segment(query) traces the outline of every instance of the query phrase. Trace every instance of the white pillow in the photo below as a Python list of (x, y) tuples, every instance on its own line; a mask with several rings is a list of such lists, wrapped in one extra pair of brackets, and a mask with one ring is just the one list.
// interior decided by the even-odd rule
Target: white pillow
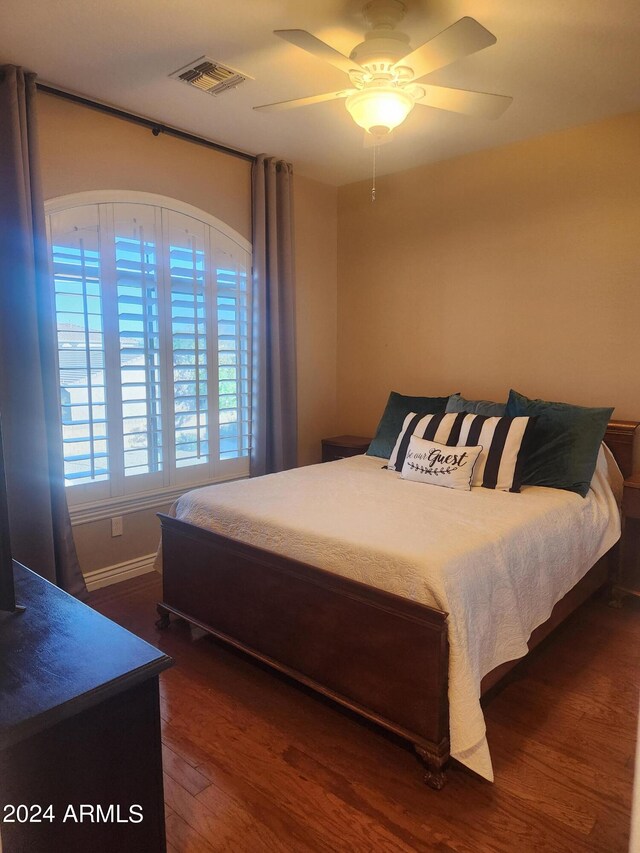
[(516, 492), (520, 491), (520, 484), (527, 446), (526, 437), (535, 419), (524, 416), (512, 417), (487, 416), (465, 413), (442, 413), (425, 415), (410, 413), (405, 419), (388, 464), (390, 470), (402, 470), (411, 435), (452, 447), (469, 445), (473, 447), (481, 445), (484, 449), (474, 471), (473, 486)]
[(403, 464), (401, 474), (402, 478), (443, 487), (470, 491), (475, 464), (483, 449), (483, 446), (471, 446), (457, 447), (447, 446), (412, 435)]

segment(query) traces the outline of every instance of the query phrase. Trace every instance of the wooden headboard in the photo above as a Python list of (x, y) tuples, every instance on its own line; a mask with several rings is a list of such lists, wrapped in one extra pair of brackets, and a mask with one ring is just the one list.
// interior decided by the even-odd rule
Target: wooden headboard
[(640, 422), (634, 421), (612, 420), (609, 423), (604, 439), (605, 442), (612, 452), (625, 478), (630, 476), (633, 470), (633, 460), (634, 438), (635, 432)]

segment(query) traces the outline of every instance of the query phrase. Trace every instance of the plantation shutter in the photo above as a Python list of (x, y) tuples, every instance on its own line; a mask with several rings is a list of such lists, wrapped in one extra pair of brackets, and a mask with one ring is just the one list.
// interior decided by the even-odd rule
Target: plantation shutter
[(207, 230), (203, 224), (190, 217), (168, 211), (166, 232), (168, 243), (170, 291), (174, 452), (176, 469), (209, 464), (209, 364), (207, 322), (209, 312), (206, 302), (209, 269), (206, 258)]
[(247, 245), (225, 233), (225, 226), (210, 223), (207, 216), (142, 201), (105, 199), (106, 193), (92, 193), (100, 202), (78, 204), (49, 213), (49, 232), (56, 303), (60, 389), (64, 439), (65, 481), (71, 503), (209, 482), (248, 474), (250, 444), (250, 296), (246, 284), (251, 259)]
[(217, 293), (218, 387), (219, 411), (219, 456), (221, 460), (234, 458), (248, 454), (250, 450), (249, 349), (247, 271), (246, 265), (230, 241), (220, 240), (215, 254)]
[(80, 486), (91, 483), (107, 483), (110, 473), (110, 467), (106, 399), (105, 351), (99, 232), (99, 212), (96, 204), (55, 214), (49, 219), (50, 239), (56, 315), (65, 484)]
[(125, 478), (137, 475), (159, 475), (163, 468), (162, 395), (160, 366), (161, 354), (159, 304), (159, 285), (158, 226), (154, 209), (148, 206), (120, 204), (114, 206), (115, 281), (117, 306), (122, 427), (122, 465)]

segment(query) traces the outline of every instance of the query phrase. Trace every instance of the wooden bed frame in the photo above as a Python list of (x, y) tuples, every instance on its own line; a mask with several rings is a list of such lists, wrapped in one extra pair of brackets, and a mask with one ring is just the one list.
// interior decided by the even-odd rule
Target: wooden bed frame
[[(426, 768), (425, 783), (438, 790), (445, 783), (444, 768), (449, 759), (448, 650), (446, 613), (283, 556), (233, 540), (162, 514), (163, 600), (158, 606), (158, 628), (167, 628), (172, 613), (411, 742)], [(556, 605), (549, 619), (534, 632), (528, 645), (531, 650), (609, 578), (615, 547)], [(605, 437), (625, 477), (631, 472), (634, 433), (639, 422), (611, 421)], [(482, 694), (493, 688), (518, 661), (512, 661), (490, 672), (482, 681)]]

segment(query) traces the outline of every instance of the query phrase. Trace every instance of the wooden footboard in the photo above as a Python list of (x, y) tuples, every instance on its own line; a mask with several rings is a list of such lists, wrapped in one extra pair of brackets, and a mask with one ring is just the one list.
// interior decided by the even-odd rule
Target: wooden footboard
[(427, 767), (426, 782), (436, 789), (444, 784), (442, 770), (449, 757), (448, 718), (448, 668), (447, 613), (437, 610), (282, 556), (232, 540), (162, 514), (163, 600), (159, 606), (162, 623), (172, 612), (413, 743)]

